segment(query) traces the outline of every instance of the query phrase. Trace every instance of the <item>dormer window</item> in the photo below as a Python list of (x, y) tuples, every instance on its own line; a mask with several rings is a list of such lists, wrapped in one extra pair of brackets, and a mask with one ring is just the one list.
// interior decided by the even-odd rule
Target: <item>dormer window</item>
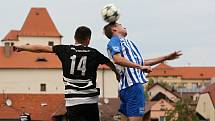
[(38, 57), (36, 60), (36, 62), (47, 62), (48, 60), (46, 58), (42, 57)]
[(35, 12), (35, 15), (39, 15), (39, 12)]

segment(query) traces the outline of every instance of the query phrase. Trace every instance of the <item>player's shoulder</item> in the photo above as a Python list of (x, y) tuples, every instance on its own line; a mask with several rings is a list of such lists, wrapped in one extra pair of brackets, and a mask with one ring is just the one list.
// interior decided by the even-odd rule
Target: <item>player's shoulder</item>
[(91, 51), (93, 52), (97, 52), (99, 51), (95, 48), (87, 46), (86, 48)]
[(64, 46), (64, 45), (56, 45), (52, 46), (52, 49), (54, 50), (58, 50), (65, 47)]
[(120, 45), (120, 37), (117, 36), (113, 36), (110, 40), (107, 45), (108, 47), (111, 46), (116, 45)]
[(58, 44), (60, 45), (54, 45), (53, 47), (57, 48), (61, 48), (62, 47), (63, 48), (71, 46), (69, 45), (64, 45)]
[(116, 36), (114, 36), (110, 39), (109, 43), (113, 43), (118, 42), (120, 41), (120, 37)]

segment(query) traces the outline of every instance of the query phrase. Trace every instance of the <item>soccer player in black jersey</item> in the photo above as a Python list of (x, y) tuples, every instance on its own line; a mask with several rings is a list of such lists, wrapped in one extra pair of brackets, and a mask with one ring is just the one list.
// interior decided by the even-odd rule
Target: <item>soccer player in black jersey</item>
[(119, 75), (116, 70), (112, 62), (106, 57), (94, 48), (87, 47), (90, 41), (91, 37), (91, 30), (85, 26), (81, 26), (76, 30), (74, 38), (75, 38), (75, 45), (56, 45), (52, 47), (51, 46), (33, 45), (28, 45), (14, 46), (14, 50), (18, 52), (21, 51), (39, 52), (56, 53), (62, 64), (63, 70), (63, 80), (65, 87), (65, 97), (67, 112), (67, 116), (69, 121), (99, 121), (98, 98), (99, 90), (96, 86), (96, 72), (99, 64), (105, 64), (111, 68), (115, 72), (117, 80), (119, 80)]

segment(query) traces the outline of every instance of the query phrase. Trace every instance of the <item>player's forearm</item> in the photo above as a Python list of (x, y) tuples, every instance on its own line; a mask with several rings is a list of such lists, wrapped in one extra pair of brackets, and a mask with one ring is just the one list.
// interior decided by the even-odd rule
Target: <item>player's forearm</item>
[(42, 52), (52, 52), (52, 48), (48, 46), (38, 45), (23, 45), (15, 47), (19, 50), (17, 51), (27, 51), (39, 53)]
[(16, 46), (19, 52), (20, 51), (27, 51), (34, 52), (38, 52), (38, 50), (36, 46), (37, 45), (23, 45), (19, 46)]
[(122, 57), (115, 57), (114, 59), (114, 63), (121, 66), (133, 68), (138, 68), (139, 70), (140, 66), (140, 65), (136, 63), (134, 63)]
[(111, 62), (105, 64), (110, 68), (112, 68), (110, 69), (116, 73), (117, 73), (117, 71), (113, 63)]
[(167, 60), (167, 56), (162, 56), (160, 57), (149, 59), (144, 60), (144, 65), (148, 66), (152, 66), (156, 64), (160, 63), (166, 60)]

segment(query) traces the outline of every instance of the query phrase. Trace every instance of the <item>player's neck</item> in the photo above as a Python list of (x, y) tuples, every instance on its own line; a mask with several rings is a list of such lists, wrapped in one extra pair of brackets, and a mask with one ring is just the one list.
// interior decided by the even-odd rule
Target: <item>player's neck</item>
[(118, 36), (120, 38), (124, 38), (126, 37), (121, 34), (117, 33), (113, 36)]
[(126, 37), (120, 34), (115, 36), (118, 36), (120, 38), (124, 38)]
[(75, 45), (77, 46), (81, 45), (84, 46), (88, 46), (88, 44), (75, 42)]

